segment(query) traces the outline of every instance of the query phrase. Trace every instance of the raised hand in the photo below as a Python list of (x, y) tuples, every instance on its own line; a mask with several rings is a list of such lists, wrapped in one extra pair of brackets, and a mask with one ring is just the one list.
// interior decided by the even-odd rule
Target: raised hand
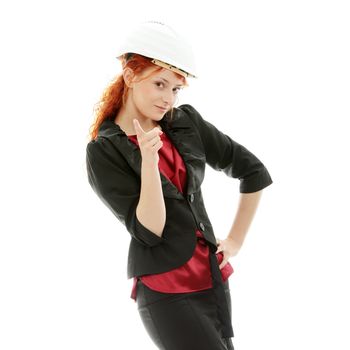
[(155, 127), (147, 132), (143, 130), (138, 120), (134, 118), (133, 121), (134, 126), (142, 158), (141, 160), (151, 164), (158, 163), (159, 159), (158, 150), (162, 147), (163, 143), (160, 138), (160, 136), (163, 132), (159, 128)]

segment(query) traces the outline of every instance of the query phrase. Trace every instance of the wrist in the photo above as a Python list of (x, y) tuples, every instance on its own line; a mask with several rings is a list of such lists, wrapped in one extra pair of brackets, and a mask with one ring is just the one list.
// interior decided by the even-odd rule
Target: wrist
[(243, 243), (243, 242), (238, 240), (234, 237), (232, 235), (228, 235), (226, 238), (226, 239), (231, 241), (234, 242), (235, 245), (239, 247), (241, 247)]
[(146, 160), (142, 159), (141, 166), (148, 169), (158, 169), (158, 161), (156, 160)]

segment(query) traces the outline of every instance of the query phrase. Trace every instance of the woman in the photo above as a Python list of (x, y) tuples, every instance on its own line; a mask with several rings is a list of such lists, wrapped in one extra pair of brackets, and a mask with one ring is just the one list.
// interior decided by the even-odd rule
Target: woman
[[(103, 202), (125, 226), (131, 237), (128, 256), (127, 277), (134, 279), (131, 297), (136, 301), (141, 319), (154, 344), (160, 349), (173, 350), (221, 350), (234, 349), (232, 342), (233, 332), (231, 321), (231, 301), (228, 277), (234, 272), (228, 259), (238, 253), (254, 215), (263, 189), (271, 184), (272, 180), (265, 166), (255, 155), (204, 119), (194, 107), (188, 104), (174, 107), (179, 90), (187, 86), (187, 77), (197, 78), (192, 51), (185, 39), (164, 23), (150, 21), (142, 23), (129, 34), (118, 55), (122, 63), (123, 73), (106, 89), (99, 107), (96, 120), (92, 127), (91, 139), (86, 148), (86, 158), (89, 183)], [(224, 240), (216, 238), (205, 208), (201, 188), (206, 164), (230, 177), (239, 178), (241, 197), (235, 221), (229, 234)]]

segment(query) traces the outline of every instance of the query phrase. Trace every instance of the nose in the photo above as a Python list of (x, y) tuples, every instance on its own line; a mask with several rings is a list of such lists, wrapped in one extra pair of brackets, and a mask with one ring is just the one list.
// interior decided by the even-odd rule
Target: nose
[(167, 108), (172, 105), (173, 105), (174, 101), (176, 97), (173, 92), (172, 90), (169, 92), (164, 92), (163, 96), (162, 97), (163, 107)]

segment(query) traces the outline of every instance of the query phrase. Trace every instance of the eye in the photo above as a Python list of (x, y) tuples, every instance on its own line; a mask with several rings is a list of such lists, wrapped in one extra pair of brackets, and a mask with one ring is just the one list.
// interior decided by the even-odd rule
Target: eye
[(156, 82), (155, 85), (159, 86), (160, 85), (158, 84), (163, 85), (165, 84), (162, 82)]
[[(162, 82), (155, 82), (155, 85), (159, 87), (160, 87), (160, 85), (164, 86), (164, 83)], [(181, 89), (182, 91), (182, 88), (178, 87), (176, 88), (174, 88), (174, 92), (177, 94)]]

